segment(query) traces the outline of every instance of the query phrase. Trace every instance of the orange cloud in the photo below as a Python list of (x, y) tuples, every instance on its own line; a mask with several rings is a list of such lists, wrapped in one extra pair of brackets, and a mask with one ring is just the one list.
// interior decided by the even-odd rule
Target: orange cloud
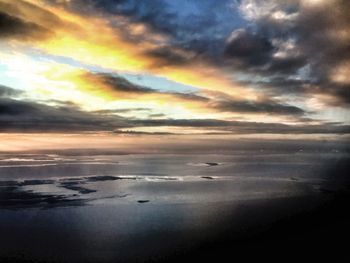
[[(148, 51), (157, 48), (167, 41), (166, 37), (152, 32), (144, 24), (128, 22), (127, 18), (115, 16), (109, 19), (118, 21), (122, 24), (128, 24), (132, 34), (139, 35), (147, 33), (142, 42), (136, 43), (125, 38), (122, 32), (118, 29), (109, 25), (108, 20), (98, 17), (94, 17), (75, 14), (61, 8), (48, 5), (39, 0), (18, 1), (14, 2), (9, 0), (0, 0), (7, 5), (1, 9), (11, 14), (18, 16), (26, 21), (36, 24), (53, 32), (50, 38), (37, 41), (34, 46), (50, 54), (72, 58), (82, 63), (99, 66), (108, 69), (125, 72), (142, 73), (146, 72), (170, 79), (174, 81), (208, 90), (216, 90), (224, 92), (236, 98), (243, 99), (247, 98), (252, 100), (256, 100), (256, 94), (240, 86), (234, 84), (231, 79), (220, 70), (203, 61), (190, 62), (186, 65), (162, 65), (161, 59), (154, 56), (148, 55)], [(185, 52), (177, 49), (178, 53)]]

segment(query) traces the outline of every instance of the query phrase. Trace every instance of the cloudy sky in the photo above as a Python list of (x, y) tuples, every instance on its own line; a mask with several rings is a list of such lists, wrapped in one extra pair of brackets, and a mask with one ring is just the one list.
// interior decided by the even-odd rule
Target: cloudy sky
[(218, 134), (246, 134), (339, 135), (350, 134), (350, 1), (342, 0), (176, 0), (0, 0), (0, 132), (4, 134), (23, 133), (92, 133), (109, 132), (115, 134)]

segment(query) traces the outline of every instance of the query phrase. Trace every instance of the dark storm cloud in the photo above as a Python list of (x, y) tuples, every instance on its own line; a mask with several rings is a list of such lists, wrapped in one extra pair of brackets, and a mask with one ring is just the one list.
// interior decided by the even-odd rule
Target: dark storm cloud
[(15, 89), (10, 88), (6, 86), (4, 86), (0, 84), (0, 98), (5, 97), (15, 97), (21, 94), (22, 92), (22, 91)]
[(229, 58), (233, 58), (233, 63), (237, 62), (240, 63), (240, 61), (243, 65), (250, 65), (252, 66), (265, 64), (270, 58), (273, 51), (273, 47), (269, 40), (266, 37), (253, 34), (243, 29), (240, 29), (233, 32), (227, 42), (225, 50), (225, 55)]
[[(329, 99), (325, 102), (339, 106), (348, 107), (350, 102), (349, 91), (350, 84), (338, 83), (331, 78), (336, 74), (337, 69), (350, 60), (350, 44), (349, 37), (350, 21), (349, 17), (350, 7), (350, 2), (338, 0), (315, 3), (304, 1), (281, 1), (269, 0), (265, 2), (255, 1), (240, 1), (240, 7), (242, 12), (246, 17), (250, 25), (249, 29), (241, 29), (241, 32), (250, 32), (241, 35), (243, 46), (250, 50), (246, 54), (235, 45), (238, 40), (232, 42), (228, 37), (225, 56), (226, 62), (235, 68), (242, 65), (246, 66), (239, 68), (242, 72), (259, 75), (266, 78), (270, 78), (264, 86), (279, 88), (278, 93), (288, 93), (292, 91), (296, 93), (321, 94), (330, 95), (334, 99)], [(263, 48), (262, 42), (271, 44), (273, 48)], [(291, 75), (298, 83), (292, 84)], [(246, 35), (253, 36), (247, 39)], [(236, 62), (244, 61), (240, 64)], [(291, 84), (295, 87), (291, 89)]]
[(95, 114), (84, 112), (70, 105), (66, 106), (55, 107), (28, 101), (23, 101), (6, 98), (0, 98), (0, 131), (80, 131), (96, 131), (111, 130), (120, 127), (129, 127), (121, 117), (116, 116), (112, 117), (108, 116), (99, 116)]
[(87, 78), (97, 78), (97, 80), (105, 84), (113, 90), (113, 91), (120, 92), (134, 96), (137, 95), (145, 95), (150, 94), (167, 95), (172, 96), (180, 99), (192, 101), (202, 101), (204, 102), (209, 100), (205, 97), (191, 93), (170, 92), (166, 91), (162, 91), (143, 86), (133, 83), (121, 76), (115, 74), (101, 73), (86, 73)]
[[(334, 107), (335, 106), (339, 105), (339, 103), (344, 104), (344, 106), (350, 107), (350, 84), (346, 85), (336, 85), (330, 92), (330, 94), (337, 98), (336, 100), (330, 102), (331, 105), (333, 103)], [(321, 93), (324, 92), (322, 89)], [(328, 87), (331, 88), (333, 87)]]
[(237, 82), (243, 85), (248, 85), (253, 86), (257, 88), (263, 88), (265, 92), (269, 92), (270, 91), (272, 95), (281, 94), (290, 94), (307, 93), (305, 92), (309, 89), (308, 87), (313, 83), (310, 81), (306, 81), (306, 80), (286, 78), (281, 76), (275, 76), (277, 77), (272, 77), (264, 81), (262, 80), (246, 80)]
[(301, 115), (305, 114), (304, 110), (295, 106), (288, 105), (282, 104), (272, 101), (253, 102), (245, 101), (241, 101), (228, 100), (224, 101), (213, 101), (210, 105), (215, 108), (219, 109), (220, 111), (227, 112), (233, 112), (256, 113), (267, 113), (271, 114), (290, 115)]
[(289, 125), (277, 123), (250, 122), (238, 121), (229, 121), (210, 119), (158, 119), (156, 120), (133, 120), (132, 123), (136, 126), (152, 127), (157, 126), (187, 127), (201, 128), (214, 129), (229, 133), (240, 134), (270, 133), (273, 134), (350, 134), (350, 125), (339, 125), (332, 123), (326, 123), (318, 125)]
[(297, 70), (304, 66), (307, 62), (305, 56), (297, 54), (282, 56), (274, 56), (279, 50), (278, 44), (273, 45), (273, 39), (263, 32), (258, 31), (254, 33), (244, 29), (238, 29), (233, 32), (227, 40), (224, 55), (225, 64), (230, 65), (243, 71), (262, 74), (267, 76), (276, 74), (285, 75), (295, 74)]
[(22, 40), (38, 39), (43, 38), (50, 36), (51, 32), (48, 30), (34, 23), (26, 21), (16, 17), (0, 11), (0, 38), (14, 38)]
[[(155, 90), (147, 87), (142, 86), (132, 83), (126, 79), (122, 77), (115, 74), (111, 75), (112, 74), (97, 73), (95, 74), (90, 75), (94, 77), (95, 77), (103, 83), (107, 85), (113, 89), (113, 90), (122, 92), (131, 93), (151, 93), (156, 92)], [(91, 73), (86, 73), (89, 74)]]
[(157, 62), (155, 66), (172, 65), (179, 65), (191, 63), (189, 61), (195, 57), (193, 55), (189, 55), (181, 54), (180, 52), (176, 52), (171, 46), (168, 47), (162, 47), (153, 49), (145, 52), (145, 54), (154, 58), (158, 61)]
[(270, 59), (270, 63), (267, 66), (265, 70), (267, 73), (272, 72), (274, 73), (272, 74), (279, 74), (288, 76), (290, 74), (295, 74), (297, 71), (299, 69), (306, 65), (306, 58), (302, 56), (290, 56), (292, 57), (278, 58), (274, 58)]

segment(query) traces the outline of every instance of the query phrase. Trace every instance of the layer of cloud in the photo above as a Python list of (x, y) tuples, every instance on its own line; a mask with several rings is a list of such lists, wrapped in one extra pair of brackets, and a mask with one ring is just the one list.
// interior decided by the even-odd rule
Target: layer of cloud
[[(15, 70), (4, 75), (24, 80), (24, 89), (29, 90), (32, 100), (38, 94), (41, 101), (22, 100), (21, 94), (11, 88), (0, 86), (0, 119), (2, 130), (71, 130), (94, 131), (144, 127), (190, 127), (232, 133), (348, 133), (348, 126), (337, 123), (337, 116), (328, 117), (329, 122), (312, 117), (330, 106), (349, 109), (350, 92), (350, 23), (348, 13), (350, 6), (347, 2), (339, 0), (321, 1), (288, 0), (196, 1), (184, 1), (182, 8), (170, 1), (105, 1), (0, 0), (0, 42), (8, 44), (2, 53), (18, 54), (22, 52), (34, 55), (33, 68), (19, 72)], [(194, 87), (195, 92), (169, 91), (135, 83), (122, 76), (127, 73), (155, 75), (160, 78)], [(40, 51), (41, 56), (37, 57), (33, 50)], [(61, 61), (51, 67), (55, 60)], [(254, 122), (259, 119), (265, 123)]]
[(145, 127), (149, 126), (154, 127), (159, 126), (182, 127), (196, 127), (207, 128), (208, 132), (212, 129), (220, 130), (222, 132), (237, 134), (262, 134), (266, 133), (279, 134), (350, 134), (350, 125), (340, 125), (329, 123), (318, 125), (290, 125), (274, 123), (250, 122), (232, 121), (228, 121), (209, 119), (200, 120), (188, 119), (167, 119), (165, 120), (135, 120), (131, 122), (136, 126), (140, 126)]
[[(128, 133), (135, 134), (132, 128), (145, 127), (184, 127), (193, 128), (194, 132), (198, 127), (210, 134), (214, 129), (224, 133), (244, 134), (257, 133), (300, 133), (307, 134), (311, 133), (330, 134), (328, 133), (346, 134), (350, 133), (350, 126), (333, 123), (326, 123), (319, 125), (289, 125), (274, 123), (267, 123), (236, 121), (227, 121), (216, 119), (133, 119), (120, 117), (113, 112), (85, 112), (80, 109), (69, 104), (55, 107), (33, 102), (23, 101), (7, 98), (0, 98), (0, 130), (3, 132), (23, 132), (54, 131), (65, 132), (88, 131), (112, 131), (126, 128), (130, 131), (120, 131), (123, 133)], [(171, 129), (167, 132), (158, 132), (157, 134), (171, 134)]]
[(214, 101), (210, 103), (212, 107), (216, 108), (221, 111), (226, 112), (237, 112), (250, 113), (248, 112), (255, 113), (264, 113), (280, 115), (304, 115), (305, 111), (298, 107), (279, 103), (274, 101), (270, 101), (252, 102), (251, 103), (244, 101), (225, 100), (223, 101)]
[(21, 94), (22, 92), (22, 91), (10, 88), (11, 87), (4, 86), (0, 84), (0, 98), (11, 97), (15, 97)]
[(14, 38), (19, 40), (38, 39), (45, 38), (49, 36), (51, 32), (48, 30), (34, 23), (28, 22), (2, 12), (0, 12), (0, 38)]
[(233, 32), (228, 39), (225, 51), (225, 55), (229, 58), (231, 57), (234, 58), (233, 63), (241, 63), (242, 66), (253, 65), (251, 66), (265, 64), (270, 57), (273, 51), (273, 47), (269, 40), (263, 36), (255, 35), (243, 29), (238, 29)]
[(101, 117), (95, 114), (84, 112), (70, 105), (55, 107), (33, 102), (16, 100), (8, 98), (0, 98), (0, 131), (13, 131), (17, 132), (40, 131), (58, 131), (62, 132), (69, 131), (92, 131), (111, 130), (120, 127), (128, 127), (124, 119), (116, 116), (112, 118), (107, 116)]
[[(271, 86), (279, 86), (275, 96), (292, 92), (305, 96), (303, 94), (315, 94), (328, 97), (323, 102), (327, 104), (348, 107), (349, 97), (349, 81), (347, 76), (349, 55), (350, 25), (348, 14), (350, 8), (348, 2), (339, 0), (322, 1), (286, 0), (280, 1), (270, 0), (266, 1), (246, 0), (234, 2), (230, 1), (204, 1), (200, 4), (196, 2), (190, 4), (184, 3), (181, 10), (175, 7), (168, 1), (148, 1), (140, 3), (132, 0), (114, 1), (97, 1), (91, 0), (83, 5), (81, 1), (72, 1), (63, 5), (68, 9), (77, 12), (83, 9), (91, 14), (100, 13), (111, 14), (127, 17), (131, 23), (138, 23), (168, 37), (167, 43), (143, 51), (155, 60), (151, 64), (160, 67), (192, 64), (199, 61), (222, 67), (227, 71), (238, 70), (244, 73), (258, 75), (271, 79)], [(283, 80), (287, 83), (292, 79), (300, 81), (303, 89), (286, 89), (284, 83), (276, 83), (275, 79)], [(229, 4), (232, 8), (230, 17), (227, 12)], [(58, 4), (57, 0), (48, 2)]]
[[(245, 0), (240, 3), (238, 8), (250, 24), (251, 28), (237, 30), (232, 33), (234, 37), (228, 38), (226, 59), (236, 68), (237, 62), (244, 61), (245, 71), (268, 78), (266, 82), (267, 86), (279, 86), (279, 93), (286, 94), (290, 92), (299, 93), (301, 97), (305, 92), (308, 96), (316, 95), (327, 96), (324, 102), (333, 105), (349, 107), (349, 76), (345, 76), (342, 72), (346, 72), (349, 65), (345, 62), (350, 60), (350, 22), (348, 14), (350, 10), (349, 2), (340, 0), (322, 1), (305, 1), (301, 0), (289, 1), (279, 1), (271, 0), (265, 1)], [(240, 52), (238, 44), (246, 42), (243, 46), (250, 49), (248, 53)], [(293, 81), (303, 88), (289, 89), (288, 85)], [(262, 48), (262, 43), (265, 43), (265, 49)]]
[[(169, 1), (146, 1), (141, 4), (136, 1), (127, 0), (116, 3), (112, 1), (96, 1), (90, 0), (88, 6), (91, 13), (95, 11), (121, 15), (127, 17), (132, 21), (150, 27), (154, 32), (158, 32), (168, 36), (167, 46), (161, 45), (145, 51), (147, 55), (153, 57), (156, 66), (192, 65), (197, 61), (208, 63), (220, 67), (229, 72), (238, 70), (244, 73), (267, 78), (271, 84), (266, 86), (277, 86), (275, 79), (283, 80), (275, 91), (277, 96), (291, 92), (305, 96), (316, 94), (326, 104), (348, 107), (349, 100), (349, 76), (343, 72), (349, 72), (350, 48), (350, 23), (348, 14), (350, 7), (346, 1), (338, 0), (322, 1), (286, 0), (280, 1), (272, 0), (264, 1), (248, 0), (238, 1), (234, 4), (230, 1), (205, 1), (200, 3), (182, 4), (182, 10), (176, 8)], [(286, 89), (284, 83), (288, 83), (292, 78), (301, 82), (302, 89)], [(79, 1), (68, 5), (75, 11), (83, 4)], [(234, 7), (231, 10), (231, 17), (226, 14), (229, 4)], [(245, 18), (246, 23), (242, 22)]]
[[(114, 74), (98, 73), (92, 74), (87, 72), (85, 76), (89, 81), (99, 82), (108, 87), (113, 92), (117, 93), (114, 97), (131, 97), (136, 100), (139, 95), (141, 99), (146, 100), (150, 97), (151, 100), (155, 98), (158, 99), (163, 97), (172, 101), (176, 101), (179, 103), (191, 103), (192, 106), (195, 105), (200, 108), (206, 109), (210, 109), (221, 112), (248, 113), (265, 113), (277, 115), (292, 115), (301, 116), (305, 114), (305, 111), (298, 107), (284, 104), (273, 100), (263, 99), (265, 100), (257, 101), (237, 100), (229, 96), (215, 96), (217, 93), (213, 96), (208, 97), (208, 96), (192, 93), (169, 92), (156, 90), (151, 88), (135, 84), (120, 76)], [(209, 93), (212, 95), (215, 93)]]

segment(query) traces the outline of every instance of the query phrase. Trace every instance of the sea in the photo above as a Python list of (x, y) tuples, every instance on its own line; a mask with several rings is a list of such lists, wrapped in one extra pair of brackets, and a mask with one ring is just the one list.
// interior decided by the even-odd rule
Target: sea
[[(339, 214), (339, 206), (345, 202), (349, 188), (347, 172), (350, 161), (348, 152), (332, 148), (320, 151), (314, 150), (293, 149), (269, 150), (261, 149), (233, 151), (227, 154), (185, 154), (125, 154), (76, 152), (46, 153), (0, 153), (0, 262), (178, 262), (185, 259), (208, 259), (218, 260), (223, 256), (235, 258), (269, 254), (271, 246), (278, 247), (280, 252), (292, 245), (299, 245), (298, 252), (308, 248), (309, 240), (321, 248), (334, 235), (334, 223), (341, 227), (340, 233), (347, 233), (345, 215)], [(324, 243), (318, 243), (321, 239), (326, 236)]]

